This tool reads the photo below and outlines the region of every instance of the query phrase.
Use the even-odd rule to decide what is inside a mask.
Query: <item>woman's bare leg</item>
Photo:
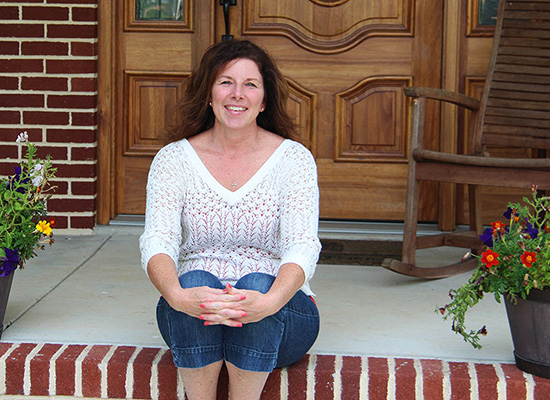
[[[268,372],[262,372],[248,371],[240,369],[226,361],[227,371],[228,369],[230,397],[231,399],[248,400],[257,400],[259,399],[269,374]]]
[[[185,392],[189,400],[216,400],[217,387],[220,371],[223,364],[222,360],[208,365],[202,368],[193,369],[185,368],[178,368],[183,382]]]

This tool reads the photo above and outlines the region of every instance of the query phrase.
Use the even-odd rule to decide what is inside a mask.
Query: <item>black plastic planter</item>
[[[513,304],[509,299],[505,298],[505,303],[514,346],[514,354],[517,367],[523,371],[544,378],[550,378],[550,291],[546,290],[532,290],[526,300],[518,298],[517,304]]]
[[[8,301],[10,291],[13,279],[14,273],[12,273],[6,277],[0,277],[0,340],[2,335],[4,327],[3,323]]]

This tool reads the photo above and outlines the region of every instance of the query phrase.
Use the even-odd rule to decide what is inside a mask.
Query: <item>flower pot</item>
[[[5,277],[0,277],[0,340],[1,338],[4,327],[3,323],[6,309],[7,309],[7,305],[13,279],[14,273],[12,273]]]
[[[510,327],[514,346],[514,354],[517,367],[523,371],[538,376],[545,378],[550,378],[550,290],[538,290],[532,289],[526,300],[519,297],[515,305],[505,297],[505,303]]]

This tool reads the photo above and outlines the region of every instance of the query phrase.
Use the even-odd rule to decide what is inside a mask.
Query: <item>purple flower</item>
[[[536,239],[538,235],[539,232],[531,223],[527,222],[526,231],[532,239]]]
[[[0,257],[0,277],[4,277],[10,275],[17,267],[19,262],[19,258],[17,250],[18,249],[12,250],[4,247],[5,257]]]
[[[18,167],[15,167],[15,173],[9,180],[7,188],[11,191],[12,186],[15,182],[19,182],[21,178],[21,176],[22,170],[20,166],[16,166]],[[25,189],[21,187],[18,187],[15,191],[20,193],[23,194],[25,193]],[[21,183],[24,184],[28,183],[31,180],[28,178],[24,178],[26,179],[21,180]]]
[[[493,230],[491,226],[490,228],[486,228],[482,234],[483,235],[479,235],[479,237],[486,246],[491,247],[493,246]]]
[[[510,207],[508,207],[506,211],[503,215],[505,218],[510,219],[512,218],[512,215],[517,216],[517,213],[511,214],[513,213],[513,209]]]

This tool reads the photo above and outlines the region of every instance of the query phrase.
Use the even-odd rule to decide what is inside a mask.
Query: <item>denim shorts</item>
[[[243,370],[253,371],[270,372],[275,368],[291,365],[304,356],[314,343],[319,333],[319,315],[316,304],[300,289],[291,300],[278,312],[257,322],[245,324],[239,328],[222,325],[204,326],[204,321],[175,310],[161,297],[157,306],[157,321],[162,337],[171,350],[175,365],[180,368],[201,368],[217,361],[224,360]],[[191,271],[180,276],[180,282],[183,288],[206,286],[223,290],[224,286],[217,277],[206,271]],[[276,277],[262,273],[251,273],[241,278],[233,287],[239,289],[256,290],[266,294]]]

